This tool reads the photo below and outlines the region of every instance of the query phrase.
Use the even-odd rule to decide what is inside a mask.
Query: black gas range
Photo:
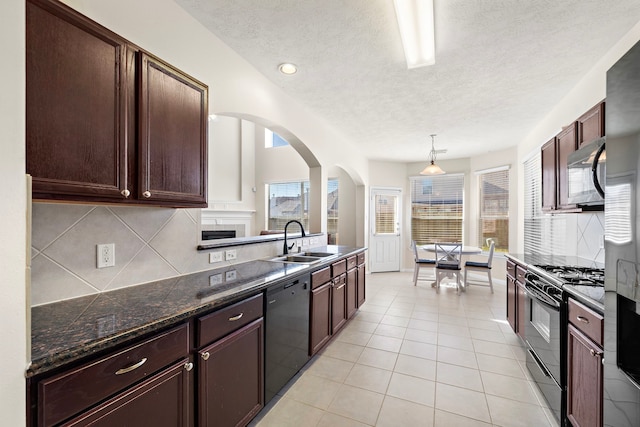
[[[543,264],[529,264],[525,279],[525,320],[525,341],[527,345],[527,367],[547,401],[561,426],[566,426],[566,354],[568,311],[568,299],[569,295],[595,306],[604,305],[604,269],[578,266]]]
[[[588,302],[597,303],[594,305],[603,307],[604,303],[604,268],[577,266],[563,266],[544,264],[529,266],[534,271],[550,280],[559,288],[579,298],[581,297],[586,298]]]

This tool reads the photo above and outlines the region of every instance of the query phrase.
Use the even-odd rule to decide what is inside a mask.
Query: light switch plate
[[[213,263],[220,262],[223,260],[223,253],[221,252],[211,252],[209,255],[209,263]]]
[[[226,250],[225,253],[225,260],[229,261],[230,260],[235,260],[237,255],[236,254],[236,250]]]

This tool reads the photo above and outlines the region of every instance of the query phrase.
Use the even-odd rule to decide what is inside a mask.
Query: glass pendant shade
[[[437,165],[432,161],[431,162],[428,166],[424,168],[422,172],[419,173],[422,175],[438,175],[445,174],[445,172]]]
[[[436,157],[436,152],[434,148],[434,140],[435,134],[432,134],[431,137],[432,146],[429,154],[430,164],[419,174],[424,175],[440,175],[446,173],[435,163]]]

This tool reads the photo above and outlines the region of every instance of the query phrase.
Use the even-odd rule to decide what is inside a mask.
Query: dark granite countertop
[[[40,374],[95,353],[103,351],[156,331],[161,330],[197,315],[257,293],[269,286],[287,278],[335,262],[335,258],[312,265],[297,264],[257,260],[152,282],[144,284],[34,307],[31,310],[31,348],[32,362],[26,373],[27,378]],[[331,245],[313,250],[335,253],[343,257],[366,249]],[[210,286],[210,277],[222,273],[223,282]],[[232,281],[225,281],[226,273],[235,270],[236,278]]]

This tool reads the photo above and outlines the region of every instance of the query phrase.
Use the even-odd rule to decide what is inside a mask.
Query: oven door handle
[[[540,303],[547,307],[556,311],[560,311],[560,303],[559,303],[552,299],[548,296],[541,292],[531,285],[525,283],[525,288],[529,296],[533,298]]]

